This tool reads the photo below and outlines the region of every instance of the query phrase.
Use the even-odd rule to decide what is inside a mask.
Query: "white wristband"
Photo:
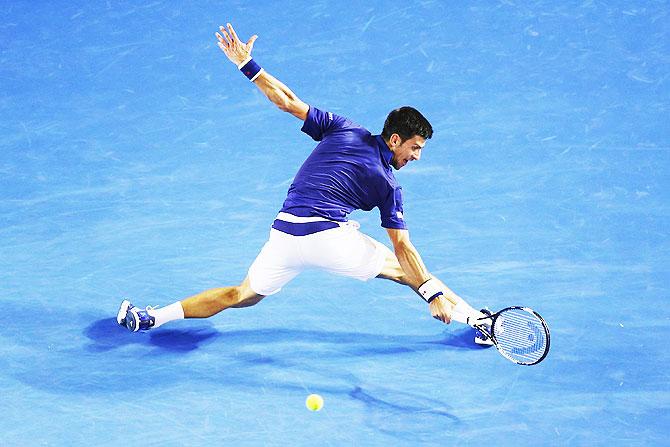
[[[424,300],[428,303],[432,302],[436,298],[441,295],[444,295],[439,284],[435,279],[431,278],[419,286],[418,290]]]

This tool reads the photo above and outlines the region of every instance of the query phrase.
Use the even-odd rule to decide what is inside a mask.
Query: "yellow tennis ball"
[[[311,411],[318,411],[323,407],[324,401],[322,397],[320,395],[316,394],[310,394],[307,398],[305,402],[306,407]]]

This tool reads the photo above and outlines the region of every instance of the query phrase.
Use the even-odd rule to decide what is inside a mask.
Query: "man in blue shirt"
[[[246,44],[238,38],[232,26],[228,24],[216,34],[220,49],[276,106],[303,121],[302,131],[319,143],[302,165],[288,191],[286,200],[272,225],[269,239],[251,266],[247,276],[240,285],[208,290],[160,309],[141,309],[124,300],[117,315],[117,322],[133,331],[155,328],[169,321],[184,318],[206,318],[230,307],[246,307],[256,304],[266,296],[276,293],[300,272],[308,268],[320,268],[337,274],[365,280],[377,277],[391,280],[410,287],[426,301],[433,317],[447,323],[453,319],[465,323],[470,319],[484,316],[429,273],[416,249],[411,243],[403,214],[402,190],[392,173],[413,161],[419,160],[427,139],[431,138],[433,131],[429,122],[413,107],[404,107],[394,110],[387,117],[381,135],[372,135],[369,131],[344,117],[308,105],[299,99],[288,87],[261,68],[251,57],[255,34]],[[379,208],[382,227],[386,229],[393,247],[393,251],[358,230],[358,224],[346,218],[352,211],[358,209],[368,211]]]

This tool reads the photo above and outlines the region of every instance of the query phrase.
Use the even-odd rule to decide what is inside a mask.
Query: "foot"
[[[128,309],[133,306],[132,305],[129,300],[124,300],[121,304],[119,310],[117,314],[117,323],[122,326],[125,326],[126,322],[126,316]]]
[[[128,300],[124,300],[121,305],[117,317],[117,321],[120,325],[124,326],[129,330],[133,332],[150,330],[155,324],[155,318],[149,314],[149,308],[145,309],[140,309],[132,305]],[[124,310],[126,314],[122,314]]]
[[[475,343],[482,346],[492,346],[493,342],[490,337],[480,330],[476,329],[474,340]],[[490,317],[491,313],[488,309],[481,309],[480,312]],[[485,325],[490,332],[490,323],[485,323]]]

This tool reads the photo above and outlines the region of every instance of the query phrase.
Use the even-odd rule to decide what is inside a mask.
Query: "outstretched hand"
[[[254,43],[258,36],[254,35],[249,39],[247,43],[243,43],[238,37],[235,31],[230,23],[226,23],[227,29],[223,26],[219,27],[220,32],[216,32],[215,34],[218,40],[218,45],[228,58],[229,60],[237,65],[244,61],[251,56]]]
[[[433,317],[447,324],[451,323],[451,317],[452,311],[454,307],[454,303],[446,297],[442,295],[433,300],[430,304],[429,308]]]

